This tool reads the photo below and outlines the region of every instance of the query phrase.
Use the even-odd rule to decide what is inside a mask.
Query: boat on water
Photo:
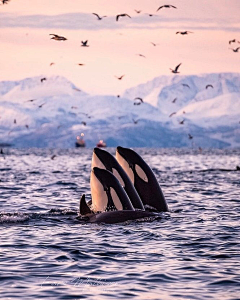
[[[85,142],[83,138],[84,134],[81,134],[81,136],[77,136],[75,144],[76,147],[85,147],[86,146]]]
[[[100,148],[105,147],[107,147],[106,143],[102,140],[100,140],[97,144],[96,146]]]

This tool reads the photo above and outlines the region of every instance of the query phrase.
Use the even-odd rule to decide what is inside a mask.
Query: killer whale
[[[153,172],[146,162],[142,158],[141,156],[131,149],[118,146],[116,150],[116,156],[117,160],[122,167],[125,171],[131,180],[139,195],[143,204],[148,207],[152,208],[160,212],[164,212],[168,211],[168,206],[160,186],[157,181],[155,176]]]
[[[148,217],[162,217],[158,212],[168,211],[167,204],[161,190],[153,173],[149,166],[145,163],[141,157],[137,155],[138,160],[137,161],[135,155],[129,155],[128,150],[134,151],[127,148],[117,147],[117,158],[122,165],[126,168],[126,173],[137,187],[143,181],[148,182],[148,187],[144,187],[148,191],[144,194],[140,188],[140,190],[143,200],[143,204],[151,207],[154,211],[147,211],[143,209],[135,209],[127,193],[123,187],[124,182],[119,173],[121,173],[121,168],[112,155],[106,155],[107,152],[103,150],[94,150],[92,162],[92,169],[90,179],[91,192],[92,196],[91,205],[85,201],[85,195],[82,196],[79,207],[80,219],[84,220],[91,223],[104,223],[111,224]],[[111,171],[104,169],[108,167]],[[131,165],[131,172],[129,172],[130,166]]]
[[[96,213],[96,212],[100,212],[112,210],[135,210],[127,194],[123,188],[118,180],[110,171],[96,167],[94,167],[91,172],[90,182],[92,199],[92,211]]]
[[[92,161],[92,168],[97,167],[104,169],[106,169],[114,174],[115,176],[123,187],[127,194],[134,208],[144,210],[144,207],[142,202],[139,196],[130,179],[124,170],[115,158],[114,156],[113,156],[108,152],[104,150],[98,148],[94,148],[93,152]]]

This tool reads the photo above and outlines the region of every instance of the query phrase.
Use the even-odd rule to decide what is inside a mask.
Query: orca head
[[[115,158],[108,152],[102,149],[96,147],[93,151],[92,162],[92,169],[95,167],[102,168],[100,169],[105,169],[113,173],[119,181],[122,186],[125,187],[124,179],[122,177],[121,170],[119,170],[121,167]]]
[[[96,167],[92,169],[90,181],[92,198],[92,210],[95,212],[101,212],[111,210],[134,210],[131,202],[128,197],[128,196],[118,180],[110,171]]]
[[[168,211],[168,207],[165,198],[153,172],[146,162],[142,158],[141,156],[131,149],[118,146],[116,152],[117,160],[122,167],[125,171],[131,180],[139,195],[144,205],[147,205],[152,207],[159,211]]]
[[[147,183],[149,179],[146,173],[146,171],[148,172],[150,168],[149,167],[144,161],[136,152],[131,149],[118,146],[116,150],[116,154],[117,160],[119,163],[123,168],[133,183],[134,185],[134,180],[136,180],[136,175],[142,180]]]

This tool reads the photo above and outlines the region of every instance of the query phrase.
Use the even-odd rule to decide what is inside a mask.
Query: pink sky
[[[53,0],[11,0],[9,4],[0,6],[1,47],[0,66],[0,80],[17,80],[40,75],[48,76],[55,75],[60,75],[64,76],[86,92],[96,94],[121,94],[125,89],[150,80],[157,76],[171,74],[169,68],[173,68],[181,62],[180,75],[222,72],[240,72],[240,53],[235,53],[228,48],[239,48],[239,43],[228,44],[229,40],[234,39],[240,40],[240,20],[239,16],[240,0],[175,0],[168,2],[152,0],[133,0],[129,1],[125,0],[114,1],[108,0],[78,0],[69,2]],[[49,33],[54,33],[65,36],[68,40],[61,42],[50,39]],[[128,13],[132,18],[121,18],[117,23],[114,16],[121,13]],[[178,8],[162,9],[156,13],[157,8],[165,4],[172,4]],[[195,32],[185,36],[177,34],[176,31],[189,30]],[[91,13],[97,13],[108,16],[100,21]],[[81,47],[81,40],[88,40],[90,47]],[[125,74],[124,78],[120,81],[115,77]],[[141,10],[140,14],[135,13],[135,9]],[[150,18],[147,13],[156,14]],[[142,53],[146,58],[137,55]],[[77,66],[82,62],[85,66]],[[156,43],[155,48],[150,42]],[[50,66],[51,61],[56,64]]]

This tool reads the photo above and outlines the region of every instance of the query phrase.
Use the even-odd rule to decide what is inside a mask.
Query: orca
[[[127,194],[121,185],[116,177],[109,171],[105,169],[101,169],[97,167],[94,167],[91,172],[90,182],[92,199],[92,203],[91,208],[94,213],[107,211],[112,210],[130,210],[134,211],[134,208]]]
[[[168,206],[160,186],[159,185],[153,172],[146,162],[142,158],[141,156],[131,149],[118,146],[116,150],[116,156],[117,160],[122,167],[125,171],[131,180],[139,195],[143,204],[144,204],[145,208],[148,207],[152,208],[159,212],[164,212],[168,211]]]
[[[80,204],[79,208],[80,216],[76,219],[83,221],[91,223],[102,223],[111,224],[123,222],[133,220],[152,217],[155,219],[161,217],[158,213],[141,210],[135,210],[127,194],[121,185],[116,177],[110,171],[96,167],[92,168],[90,183],[91,183],[92,203],[90,208],[85,199],[85,194],[83,194],[80,200]]]
[[[94,148],[93,152],[92,161],[92,168],[97,167],[104,169],[106,169],[114,174],[126,192],[134,208],[137,209],[145,210],[142,202],[139,196],[130,179],[124,170],[115,158],[114,156],[113,156],[108,152],[99,148]]]

